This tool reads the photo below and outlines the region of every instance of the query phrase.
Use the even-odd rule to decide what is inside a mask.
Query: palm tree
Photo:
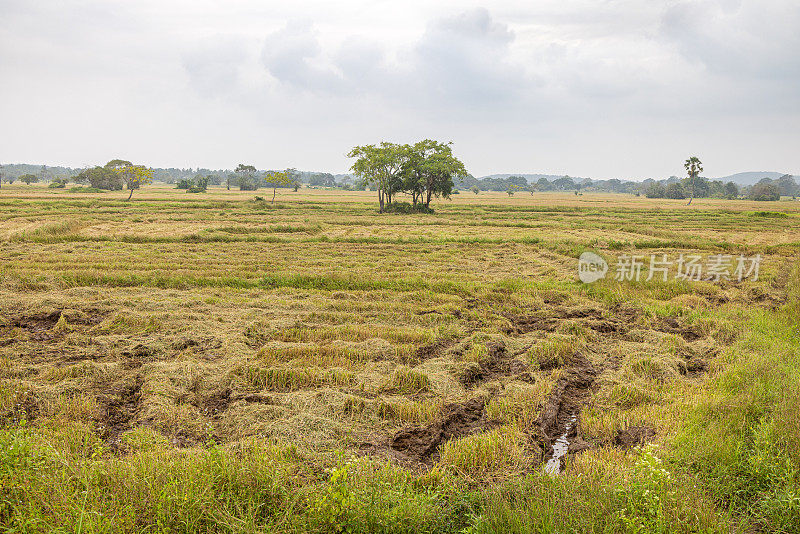
[[[692,202],[694,195],[694,181],[703,170],[702,163],[697,156],[692,156],[685,161],[684,166],[689,176],[689,180],[690,199],[688,205]]]

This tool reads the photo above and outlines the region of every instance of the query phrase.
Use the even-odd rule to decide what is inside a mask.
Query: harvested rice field
[[[318,190],[282,191],[273,205],[244,192],[215,188],[194,196],[156,183],[126,202],[124,193],[79,194],[33,186],[3,186],[0,209],[0,526],[15,532],[800,532],[800,270],[800,203],[697,199],[693,203],[616,194],[459,194],[433,203],[434,214],[378,214],[373,193]],[[593,251],[609,264],[606,277],[591,283],[580,282],[578,257]],[[681,259],[699,256],[701,270],[680,278]],[[655,260],[668,260],[669,272],[649,272]],[[631,257],[641,263],[641,273],[625,269]]]

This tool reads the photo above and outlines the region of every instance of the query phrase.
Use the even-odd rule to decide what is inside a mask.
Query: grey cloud
[[[344,41],[334,56],[333,61],[346,79],[350,81],[352,90],[358,91],[371,88],[379,87],[386,81],[390,71],[386,65],[386,54],[379,43],[374,42],[354,37],[351,37]]]
[[[661,30],[664,35],[675,42],[683,55],[690,60],[700,62],[712,72],[733,78],[750,78],[757,77],[799,83],[800,79],[800,4],[775,0],[691,0],[678,3],[666,10],[661,23]]]
[[[520,67],[508,63],[509,47],[515,36],[506,25],[493,21],[488,11],[481,8],[451,17],[441,18],[430,23],[420,40],[399,53],[397,63],[389,64],[386,53],[378,43],[356,38],[348,39],[329,55],[322,49],[311,25],[292,23],[267,37],[262,54],[262,63],[272,76],[284,83],[313,93],[340,94],[347,92],[377,96],[409,106],[459,106],[464,103],[491,107],[497,103],[516,98],[526,83]]]
[[[322,50],[312,25],[307,22],[291,21],[282,29],[269,35],[265,40],[261,56],[261,61],[270,74],[282,82],[287,83],[297,88],[321,93],[337,93],[342,91],[344,83],[342,76],[337,73],[321,54]]]
[[[432,23],[414,49],[412,56],[412,76],[420,85],[420,90],[440,101],[489,105],[517,98],[527,83],[522,73],[524,69],[520,66],[511,64],[509,57],[509,47],[516,37],[507,25],[493,21],[488,11],[482,7],[453,17],[440,19]]]
[[[182,56],[182,64],[189,77],[192,86],[203,96],[209,97],[220,96],[234,91],[240,83],[240,69],[247,56],[244,44],[238,39],[225,36],[213,36],[205,39]]]
[[[250,154],[265,166],[290,165],[346,169],[342,147],[381,138],[408,139],[430,136],[453,140],[471,160],[470,169],[559,170],[571,174],[664,173],[691,148],[734,170],[753,167],[796,168],[800,101],[800,5],[797,0],[570,0],[495,0],[490,9],[463,11],[463,2],[409,0],[404,5],[376,3],[300,0],[283,4],[245,0],[229,3],[199,2],[188,11],[184,2],[157,0],[134,2],[0,0],[0,111],[8,128],[0,134],[0,147],[8,157],[36,159],[67,157],[83,163],[100,160],[124,145],[141,152],[141,157],[176,164],[228,165]],[[126,127],[111,132],[106,123],[111,110]],[[315,13],[317,24],[285,21]],[[606,158],[616,148],[625,151],[626,158]]]

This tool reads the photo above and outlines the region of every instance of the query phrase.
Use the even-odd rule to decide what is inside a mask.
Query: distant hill
[[[761,171],[754,171],[750,172],[743,172],[723,177],[716,178],[724,182],[732,181],[740,185],[754,185],[764,178],[776,179],[788,173]]]
[[[504,179],[514,176],[520,176],[525,178],[529,183],[533,183],[537,181],[541,178],[545,178],[549,181],[551,181],[564,177],[564,174],[559,175],[537,174],[515,173],[499,173],[497,174],[493,174],[480,177],[479,179],[491,178]],[[569,176],[575,181],[580,181],[585,179],[581,177]]]

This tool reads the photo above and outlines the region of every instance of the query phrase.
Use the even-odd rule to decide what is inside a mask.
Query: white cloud
[[[191,83],[201,95],[208,97],[216,97],[225,96],[239,87],[242,83],[242,75],[240,71],[247,58],[247,53],[241,40],[230,36],[214,36],[204,39],[183,54],[182,61]]]
[[[679,2],[666,10],[662,23],[662,32],[676,42],[681,52],[690,60],[700,62],[713,72],[735,79],[751,79],[756,78],[779,82],[800,83],[800,3],[771,0],[692,0]]]
[[[709,171],[718,174],[750,169],[800,170],[796,147],[800,142],[800,6],[793,0],[617,0],[601,2],[594,0],[496,0],[485,8],[471,0],[423,2],[297,0],[293,3],[234,0],[221,4],[180,0],[31,2],[0,0],[0,117],[0,159],[82,164],[109,159],[129,150],[155,165],[229,166],[249,160],[263,167],[291,166],[342,171],[349,165],[343,155],[350,145],[382,139],[408,140],[431,136],[453,141],[472,172],[537,171],[601,177],[656,177],[676,173],[687,150],[710,156]]]

